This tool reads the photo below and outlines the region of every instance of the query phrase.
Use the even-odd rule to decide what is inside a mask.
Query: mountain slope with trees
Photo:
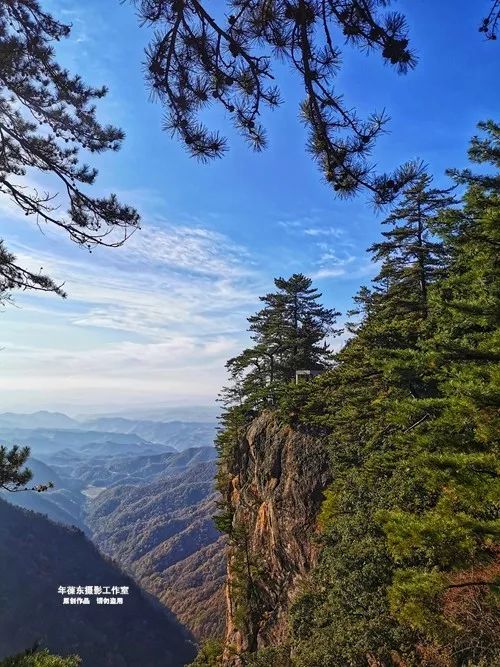
[[[81,531],[54,523],[40,515],[14,507],[0,499],[0,560],[2,564],[0,575],[0,628],[0,657],[21,652],[39,642],[53,652],[63,655],[78,654],[86,664],[98,667],[137,667],[141,665],[182,667],[193,653],[192,645],[182,627],[115,565],[102,557]],[[64,606],[58,587],[70,585],[129,586],[130,591],[122,605],[98,605],[94,602],[88,606]]]
[[[217,509],[217,495],[214,489],[215,463],[210,461],[205,463],[195,463],[178,472],[172,471],[168,477],[164,474],[151,483],[132,485],[122,484],[104,491],[88,505],[86,521],[94,541],[103,553],[111,555],[149,591],[176,614],[198,639],[222,635],[224,626],[223,588],[225,575],[224,539],[216,528],[212,518]]]
[[[201,651],[195,665],[210,664],[297,667],[493,667],[500,660],[498,583],[500,572],[499,400],[500,226],[500,126],[491,121],[479,124],[481,135],[473,138],[468,156],[482,168],[449,172],[457,187],[455,191],[435,188],[429,176],[423,176],[408,188],[387,219],[383,240],[370,248],[381,268],[371,287],[360,289],[348,329],[351,337],[323,374],[308,383],[246,384],[240,393],[225,392],[228,401],[218,442],[219,458],[218,486],[224,497],[216,523],[228,534],[231,556],[228,611],[243,640],[236,647],[229,636],[223,650],[213,645]],[[277,556],[276,545],[259,551],[244,537],[258,526],[240,520],[243,507],[252,507],[252,486],[243,493],[236,482],[248,467],[247,442],[263,409],[271,410],[284,428],[315,433],[330,461],[331,483],[323,489],[324,499],[316,519],[319,536],[310,528],[307,541],[319,541],[320,558],[300,590],[294,592],[288,632],[277,641],[251,640],[252,619],[258,618],[262,593],[269,585],[264,563]],[[273,471],[256,470],[259,487],[298,472],[279,466]]]

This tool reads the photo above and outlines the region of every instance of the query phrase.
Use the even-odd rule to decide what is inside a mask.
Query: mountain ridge
[[[15,507],[0,499],[0,560],[3,566],[0,571],[0,599],[5,603],[0,605],[0,658],[23,651],[38,640],[52,652],[64,655],[77,653],[82,657],[84,665],[95,667],[154,667],[183,667],[194,655],[193,645],[189,636],[169,612],[140,590],[137,584],[111,561],[104,558],[80,530],[53,522],[39,514]],[[128,586],[130,593],[121,605],[109,606],[97,605],[94,600],[91,605],[63,605],[59,587],[89,585]]]

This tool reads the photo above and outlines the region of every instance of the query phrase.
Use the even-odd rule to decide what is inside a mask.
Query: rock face
[[[327,458],[318,435],[305,431],[298,431],[280,423],[272,413],[265,412],[253,421],[236,447],[226,469],[227,477],[226,501],[233,515],[234,533],[228,555],[228,576],[226,588],[227,618],[224,665],[230,667],[242,665],[240,654],[255,651],[270,645],[286,644],[288,631],[288,611],[302,580],[316,560],[317,552],[313,539],[316,528],[316,518],[329,477]]]

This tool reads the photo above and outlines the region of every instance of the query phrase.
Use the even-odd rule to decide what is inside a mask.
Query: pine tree
[[[401,458],[393,483],[400,484],[403,477],[413,479],[413,489],[421,488],[421,506],[410,503],[380,515],[392,557],[399,566],[388,594],[393,612],[404,623],[425,633],[427,637],[448,647],[445,653],[461,655],[460,666],[470,660],[486,660],[488,665],[500,657],[494,628],[488,620],[498,615],[498,559],[500,535],[499,407],[500,350],[499,329],[500,298],[499,233],[500,211],[500,178],[498,173],[451,172],[457,181],[468,185],[462,210],[447,210],[440,220],[440,231],[450,257],[447,276],[436,284],[430,293],[434,334],[420,349],[420,367],[427,377],[435,377],[437,397],[404,406],[416,425],[411,434],[412,455]],[[500,126],[490,121],[479,125],[485,136],[473,139],[469,155],[473,161],[500,167]]]
[[[316,427],[327,436],[333,482],[327,491],[318,523],[321,529],[321,556],[304,593],[295,600],[291,616],[293,667],[394,667],[402,665],[428,667],[492,667],[498,663],[498,604],[500,523],[499,411],[499,301],[500,127],[491,121],[479,124],[484,136],[473,138],[469,154],[472,161],[493,165],[494,169],[450,171],[458,186],[467,186],[461,203],[456,203],[449,190],[435,190],[427,177],[408,190],[387,220],[393,227],[373,249],[383,265],[371,289],[362,288],[356,298],[358,321],[348,326],[352,335],[328,371],[317,382],[286,388],[275,405],[281,417]],[[223,458],[239,439],[245,408],[231,414],[242,421],[227,421],[219,443]],[[286,310],[285,299],[273,297],[272,304],[281,317]],[[267,320],[264,308],[256,321],[262,331]],[[221,486],[228,483],[222,469]]]
[[[337,356],[334,369],[326,375],[308,404],[315,406],[314,423],[329,427],[333,483],[327,493],[320,521],[325,545],[310,593],[297,601],[292,618],[298,665],[364,665],[393,666],[402,662],[430,666],[493,665],[498,657],[494,617],[498,613],[492,593],[498,573],[498,474],[498,318],[498,178],[492,174],[454,173],[456,180],[470,184],[462,209],[455,208],[449,191],[431,191],[427,178],[416,184],[387,220],[397,225],[385,236],[387,240],[371,248],[384,263],[372,290],[362,289],[357,299],[363,319],[351,328],[354,336]],[[488,140],[474,138],[470,157],[498,164],[498,127],[487,122]],[[427,238],[419,239],[418,201],[431,193],[429,214],[423,220]],[[323,401],[322,414],[316,407]]]
[[[289,64],[299,79],[305,98],[301,106],[301,117],[309,132],[307,147],[326,180],[339,196],[350,196],[362,189],[368,190],[378,204],[389,202],[419,171],[419,164],[409,163],[389,174],[377,174],[369,161],[371,151],[388,120],[384,113],[375,113],[363,120],[345,101],[334,84],[342,58],[342,42],[364,51],[378,51],[386,62],[402,73],[414,67],[416,60],[410,49],[405,18],[401,13],[387,10],[387,0],[350,0],[319,2],[315,0],[229,0],[216,8],[201,0],[135,0],[141,20],[155,28],[155,36],[147,51],[148,78],[153,94],[166,108],[166,128],[183,141],[191,155],[206,160],[221,156],[227,148],[226,139],[200,122],[201,111],[215,102],[230,116],[236,129],[254,149],[260,150],[266,146],[266,133],[261,121],[264,108],[276,108],[282,102],[279,90],[274,83],[273,65],[283,60]]]
[[[393,227],[389,230],[382,233],[385,238],[383,242],[373,244],[369,249],[375,261],[382,261],[382,268],[376,279],[378,291],[392,292],[395,299],[390,300],[390,309],[395,314],[401,311],[414,311],[419,318],[426,319],[428,311],[428,288],[438,278],[443,266],[444,250],[442,241],[433,235],[432,224],[439,212],[452,206],[455,201],[451,193],[453,188],[445,189],[431,188],[432,178],[425,174],[403,192],[402,200],[382,223]]]
[[[296,371],[300,369],[317,370],[325,369],[331,361],[331,352],[326,339],[340,332],[333,327],[339,314],[332,309],[328,309],[317,302],[323,296],[312,285],[312,280],[301,274],[295,274],[288,279],[277,278],[274,282],[279,291],[260,297],[265,307],[249,318],[251,337],[256,345],[245,350],[238,356],[228,361],[227,365],[233,384],[225,396],[234,398],[237,394],[242,401],[259,397],[265,400],[271,388],[280,383],[287,383],[294,379]]]
[[[14,491],[25,487],[28,482],[32,479],[32,473],[27,469],[22,470],[29,456],[30,451],[27,447],[21,448],[14,446],[9,450],[4,446],[0,446],[0,488],[9,491]]]
[[[53,488],[52,482],[45,484],[40,484],[33,487],[26,487],[33,476],[31,471],[28,468],[24,467],[30,455],[30,451],[29,447],[20,447],[16,445],[8,449],[3,444],[0,448],[0,489],[10,492],[24,491],[28,490],[40,492]]]
[[[56,62],[52,44],[70,35],[70,27],[58,21],[42,9],[36,0],[8,0],[0,4],[0,69],[2,73],[0,85],[0,194],[27,216],[34,216],[38,224],[47,223],[65,231],[73,241],[88,248],[97,245],[117,246],[122,244],[138,224],[138,214],[134,209],[119,202],[115,195],[100,197],[91,196],[80,187],[94,184],[97,171],[79,160],[79,149],[83,148],[92,153],[118,149],[124,136],[122,131],[110,125],[104,126],[97,121],[94,102],[106,95],[106,87],[96,88],[85,85],[79,76],[73,76]],[[64,295],[63,289],[48,277],[18,266],[13,255],[0,243],[0,292],[15,288],[51,291]],[[67,213],[63,214],[56,196],[28,179],[39,174],[51,174],[66,197]]]

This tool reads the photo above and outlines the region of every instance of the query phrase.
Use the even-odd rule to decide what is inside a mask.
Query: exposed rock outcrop
[[[224,665],[234,667],[242,664],[240,655],[272,645],[286,644],[288,636],[288,611],[302,581],[316,561],[317,547],[314,540],[317,514],[321,504],[323,492],[329,481],[329,470],[327,457],[318,434],[281,424],[274,414],[266,412],[256,418],[246,430],[226,464],[226,502],[233,515],[234,530],[228,554],[228,577],[226,589],[227,609],[227,629],[225,646]]]

